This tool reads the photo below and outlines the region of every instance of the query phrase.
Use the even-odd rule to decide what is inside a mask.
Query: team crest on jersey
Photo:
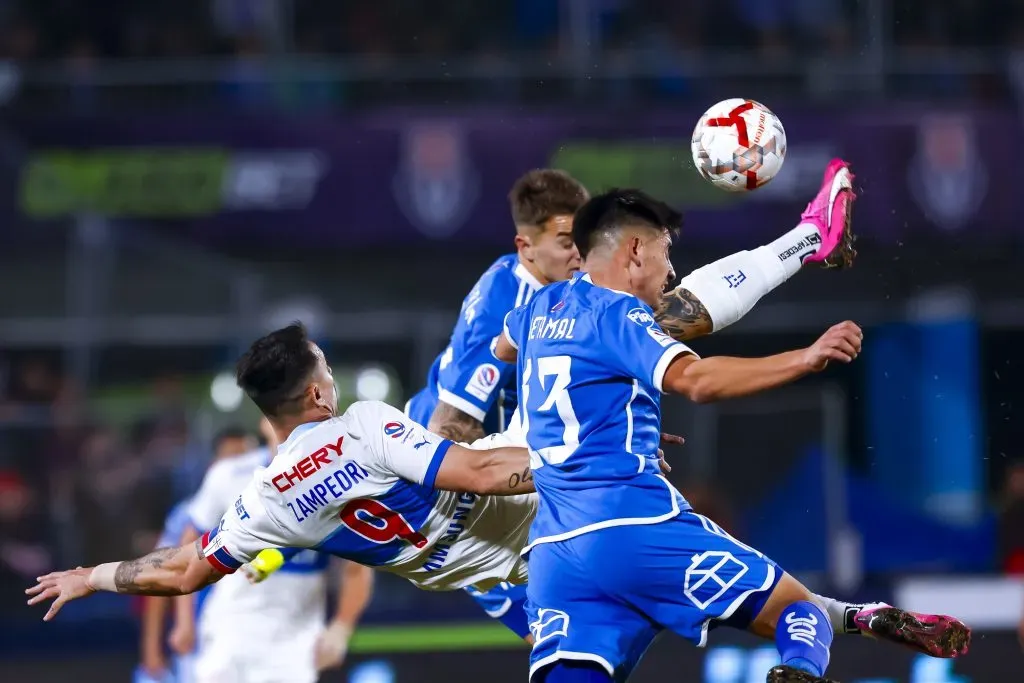
[[[646,327],[654,323],[654,319],[650,313],[645,309],[641,307],[636,307],[627,312],[626,317],[630,320],[638,325]]]
[[[969,117],[958,115],[938,115],[921,120],[918,131],[918,148],[908,170],[908,180],[911,191],[920,208],[931,221],[944,230],[954,231],[964,227],[974,216],[986,195],[988,187],[988,174],[978,152],[974,127]]]
[[[479,365],[466,386],[466,391],[479,400],[486,401],[498,383],[500,377],[500,373],[495,365],[487,363]]]
[[[406,429],[405,425],[399,422],[389,422],[384,425],[384,433],[394,439],[398,439],[405,433]]]
[[[416,228],[429,237],[437,239],[448,237],[458,231],[464,224],[476,202],[479,188],[479,176],[470,161],[466,137],[459,125],[447,123],[427,123],[415,125],[406,130],[402,142],[402,158],[393,183],[394,194],[403,213]]]

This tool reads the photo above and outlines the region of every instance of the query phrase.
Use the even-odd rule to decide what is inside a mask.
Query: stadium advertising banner
[[[526,114],[518,110],[444,114],[412,112],[324,118],[225,115],[34,119],[8,121],[7,135],[18,140],[21,158],[13,175],[13,205],[22,215],[41,221],[87,213],[166,223],[181,234],[208,241],[227,242],[241,238],[342,245],[414,244],[450,240],[466,245],[501,246],[509,243],[506,195],[516,176],[533,167],[556,166],[573,172],[593,190],[625,185],[640,186],[688,210],[687,238],[711,242],[763,235],[765,223],[780,228],[793,223],[816,188],[827,160],[836,154],[852,161],[863,193],[856,208],[859,233],[894,244],[923,232],[970,236],[971,240],[1001,239],[1019,233],[1023,196],[1009,183],[988,182],[1013,153],[994,136],[980,136],[979,131],[1016,129],[1021,123],[1010,109],[943,113],[887,108],[836,112],[777,106],[790,142],[785,165],[777,178],[755,193],[735,195],[716,189],[697,176],[690,157],[689,139],[700,110]]]

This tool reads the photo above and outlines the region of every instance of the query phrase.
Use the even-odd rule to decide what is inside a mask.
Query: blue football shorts
[[[759,613],[784,572],[771,559],[733,538],[712,521],[689,510],[658,524],[611,526],[562,541],[539,544],[530,551],[527,617],[535,642],[531,655],[530,678],[548,665],[563,659],[591,661],[605,669],[616,680],[625,680],[660,630],[669,629],[700,646],[705,646],[709,629],[722,624],[745,629]]]

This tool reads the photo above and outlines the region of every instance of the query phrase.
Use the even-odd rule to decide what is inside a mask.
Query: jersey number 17
[[[534,435],[546,445],[530,451],[540,457],[543,462],[531,462],[532,468],[546,464],[559,465],[569,458],[579,445],[580,425],[573,407],[568,389],[571,379],[571,356],[560,355],[536,358],[536,378],[534,378],[533,358],[525,359],[522,380],[522,401],[524,408],[521,419],[524,433],[530,438],[530,414],[551,414],[551,420],[545,419],[543,425],[534,425]],[[531,404],[531,395],[538,397],[539,405]],[[531,382],[535,380],[538,391],[534,394]],[[560,435],[551,434],[551,430],[561,431]]]

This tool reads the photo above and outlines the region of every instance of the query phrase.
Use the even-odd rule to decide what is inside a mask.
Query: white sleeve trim
[[[677,357],[685,353],[692,354],[699,358],[689,347],[681,343],[677,342],[667,348],[658,361],[653,372],[653,385],[659,392],[664,393],[663,384],[664,377],[671,362]]]
[[[512,337],[509,332],[508,325],[508,318],[512,312],[507,313],[503,321],[502,331],[504,336],[507,341],[514,349],[518,351],[519,347]]]
[[[483,423],[486,416],[486,412],[463,398],[447,390],[441,389],[438,395],[439,400],[473,417]]]

